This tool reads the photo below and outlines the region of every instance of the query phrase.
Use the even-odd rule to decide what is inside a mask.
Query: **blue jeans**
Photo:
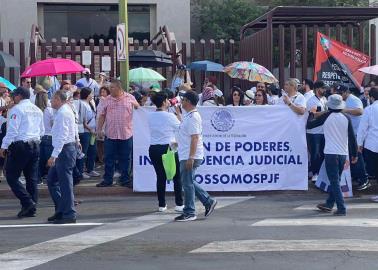
[[[201,164],[202,160],[194,160],[193,169],[189,171],[185,168],[186,160],[182,160],[184,161],[180,161],[180,169],[181,179],[183,187],[184,193],[184,207],[183,211],[184,215],[188,215],[191,216],[195,215],[195,197],[197,197],[205,207],[210,207],[213,202],[213,200],[208,193],[204,190],[202,188],[195,180],[195,174],[196,170]]]
[[[119,169],[121,174],[120,179],[121,184],[132,185],[129,175],[130,161],[130,157],[132,145],[132,137],[126,140],[120,140],[105,138],[104,145],[104,158],[105,166],[104,183],[111,185],[113,182],[113,178],[115,167],[115,162],[118,158]]]
[[[310,171],[314,174],[312,175],[318,174],[322,163],[324,159],[324,152],[323,154],[325,142],[324,135],[322,134],[309,134],[308,132],[307,136],[308,140],[308,147],[310,154]]]
[[[357,163],[353,164],[352,163],[350,168],[351,172],[351,175],[354,181],[355,180],[360,185],[365,183],[368,181],[368,177],[365,165],[364,158],[362,154],[363,153],[358,152],[358,158]]]
[[[64,146],[61,152],[55,162],[54,166],[50,168],[48,175],[47,181],[49,192],[55,205],[55,209],[56,213],[62,214],[64,218],[76,218],[76,211],[74,205],[73,180],[73,170],[75,166],[77,152],[76,148],[75,143],[69,143]]]
[[[79,173],[81,177],[84,171],[84,165],[87,159],[88,148],[89,148],[91,134],[89,132],[85,132],[83,133],[79,133],[79,135],[80,143],[82,147],[82,151],[85,156],[85,157],[81,159],[77,159],[76,164],[77,168],[79,172]]]
[[[326,206],[332,209],[335,203],[336,203],[338,211],[344,213],[346,212],[346,208],[344,202],[344,200],[340,185],[341,175],[343,171],[344,165],[346,160],[346,156],[340,155],[329,154],[325,154],[325,166],[327,175],[330,182],[330,187],[329,196],[326,202]]]
[[[52,141],[52,137],[46,135],[42,137],[40,145],[40,153],[39,164],[39,168],[38,172],[39,180],[41,180],[41,178],[48,174],[47,162],[51,155],[53,150]]]

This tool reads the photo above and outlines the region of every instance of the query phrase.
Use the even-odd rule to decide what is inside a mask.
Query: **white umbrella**
[[[364,67],[359,69],[359,71],[369,74],[376,75],[378,75],[378,65],[373,65],[375,66]]]

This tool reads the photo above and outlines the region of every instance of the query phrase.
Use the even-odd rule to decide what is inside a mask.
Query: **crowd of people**
[[[15,196],[20,200],[21,206],[18,218],[36,216],[38,197],[38,183],[46,183],[55,206],[55,212],[47,221],[60,224],[77,222],[73,186],[88,178],[102,176],[96,170],[96,164],[104,164],[104,174],[97,187],[110,187],[117,177],[119,186],[133,188],[132,169],[133,127],[132,122],[133,111],[143,106],[156,106],[156,111],[149,113],[148,123],[151,135],[149,156],[155,170],[159,213],[168,210],[165,198],[167,178],[161,157],[170,149],[176,149],[176,174],[173,179],[175,195],[175,211],[181,213],[175,221],[191,221],[196,219],[195,196],[204,204],[206,218],[213,212],[217,203],[193,178],[204,157],[201,116],[196,109],[197,106],[286,106],[298,115],[309,114],[306,132],[309,156],[309,178],[316,182],[323,160],[331,187],[326,203],[317,205],[321,211],[331,212],[335,202],[338,208],[334,215],[345,215],[346,211],[339,183],[345,163],[350,161],[352,177],[359,191],[370,187],[372,178],[378,179],[378,89],[372,81],[359,96],[343,84],[336,84],[329,88],[321,81],[289,79],[284,83],[284,90],[277,85],[270,85],[260,82],[250,89],[233,86],[228,97],[217,86],[216,77],[205,78],[200,95],[192,90],[192,86],[187,80],[185,67],[180,66],[172,81],[171,87],[163,90],[158,83],[132,84],[129,90],[125,92],[119,79],[109,79],[105,73],[100,73],[97,81],[92,78],[90,70],[85,68],[83,77],[74,84],[67,80],[60,81],[55,77],[38,78],[33,88],[31,78],[22,78],[21,86],[12,92],[0,83],[1,138],[2,142],[0,151],[6,179]]]

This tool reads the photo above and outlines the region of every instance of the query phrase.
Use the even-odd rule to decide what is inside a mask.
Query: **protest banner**
[[[351,89],[356,89],[359,93],[364,75],[365,74],[357,70],[363,67],[366,67],[370,65],[370,58],[369,56],[342,43],[331,39],[329,37],[318,32],[317,35],[316,58],[315,64],[314,81],[318,80],[322,80],[327,86],[331,86],[336,83],[341,83],[346,85]]]
[[[248,191],[271,190],[308,190],[308,184],[307,174],[308,166],[305,127],[307,116],[299,116],[286,106],[250,106],[246,107],[199,107],[198,109],[203,121],[203,135],[205,154],[204,161],[197,171],[194,179],[208,191]],[[133,122],[134,134],[133,139],[134,191],[147,192],[156,190],[156,175],[148,157],[149,139],[150,133],[148,125],[148,114],[153,108],[144,108],[134,111]],[[172,190],[172,183],[167,183],[167,190]]]

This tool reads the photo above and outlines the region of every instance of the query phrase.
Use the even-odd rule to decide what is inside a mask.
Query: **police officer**
[[[61,224],[76,223],[76,212],[74,204],[73,181],[73,170],[76,163],[77,149],[80,145],[78,138],[74,111],[67,102],[67,96],[65,92],[59,89],[53,96],[51,103],[52,107],[56,110],[56,113],[52,129],[52,139],[53,151],[48,161],[48,165],[50,168],[47,179],[48,188],[55,205],[55,211],[54,215],[48,218],[48,221],[57,224]]]
[[[19,218],[36,216],[36,204],[38,200],[38,191],[37,187],[38,179],[38,164],[40,149],[39,151],[40,137],[44,134],[43,115],[42,111],[30,101],[30,93],[29,89],[19,87],[12,92],[11,96],[16,105],[8,112],[8,118],[7,131],[2,143],[0,151],[0,156],[4,157],[7,152],[7,158],[5,166],[6,174],[6,179],[13,193],[20,201],[22,207],[18,215]],[[22,171],[26,180],[26,190],[19,180]]]

